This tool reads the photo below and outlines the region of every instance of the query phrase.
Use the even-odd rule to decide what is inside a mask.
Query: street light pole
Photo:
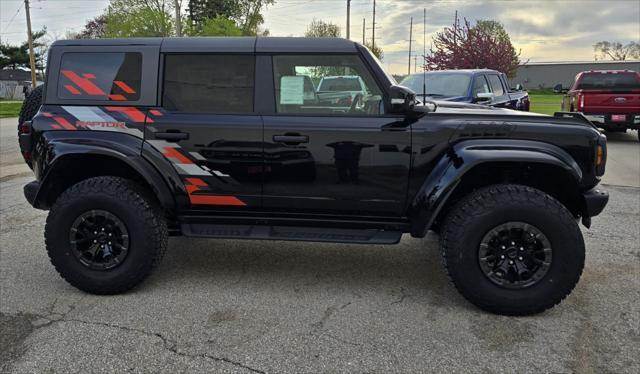
[[[346,30],[346,39],[350,39],[350,6],[351,0],[347,0],[347,11]]]

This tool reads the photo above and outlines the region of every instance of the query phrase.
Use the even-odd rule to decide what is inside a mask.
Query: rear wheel
[[[167,228],[165,220],[155,204],[138,185],[125,179],[114,177],[97,177],[82,181],[68,189],[59,197],[49,213],[45,229],[45,241],[50,260],[62,277],[72,285],[86,292],[97,294],[115,294],[125,292],[143,281],[161,259],[167,246]]]
[[[476,191],[462,200],[452,209],[444,223],[442,233],[443,256],[447,270],[455,286],[465,298],[480,308],[494,313],[508,315],[525,315],[539,313],[557,304],[570,293],[580,278],[584,264],[585,251],[583,238],[575,219],[567,209],[555,199],[541,191],[521,185],[495,185]]]

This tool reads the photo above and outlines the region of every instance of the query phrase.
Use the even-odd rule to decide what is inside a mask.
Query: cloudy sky
[[[503,23],[517,49],[522,50],[521,59],[534,62],[547,61],[575,61],[594,60],[592,45],[597,41],[604,40],[627,42],[632,41],[640,42],[640,0],[413,0],[376,0],[376,44],[381,45],[385,53],[384,64],[393,73],[407,73],[409,23],[412,16],[414,21],[414,49],[421,53],[423,44],[423,8],[427,9],[426,26],[427,46],[433,35],[447,25],[452,24],[456,9],[460,17],[473,21],[477,19],[493,19]],[[346,0],[277,0],[275,5],[269,7],[264,13],[266,22],[263,26],[274,36],[301,36],[313,18],[334,22],[342,28],[342,36],[346,36]],[[100,14],[109,0],[32,0],[32,21],[34,30],[46,25],[52,38],[63,38],[67,31],[80,29],[86,20]],[[0,0],[0,37],[3,42],[19,43],[25,39],[25,16],[22,0]],[[351,39],[362,42],[362,18],[366,19],[365,37],[370,41],[371,33],[373,0],[351,0]]]

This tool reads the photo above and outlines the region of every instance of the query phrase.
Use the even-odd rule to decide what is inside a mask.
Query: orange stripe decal
[[[207,186],[206,182],[199,178],[186,178],[186,181],[190,184],[196,186],[202,187]]]
[[[158,111],[160,110],[153,109],[152,110],[148,111],[152,114],[156,116],[162,116],[162,112]]]
[[[125,101],[128,99],[124,96],[119,94],[110,94],[108,96],[110,100],[119,101]]]
[[[81,77],[72,71],[66,70],[62,70],[63,75],[69,79],[87,93],[87,94],[95,96],[98,95],[107,95],[102,90],[88,79]]]
[[[77,130],[77,128],[70,123],[63,117],[54,117],[54,119],[59,125],[65,129],[70,130]]]
[[[180,163],[185,164],[193,164],[193,162],[174,148],[170,147],[165,147],[163,153],[166,157],[170,157],[175,159],[176,160]]]
[[[72,85],[64,85],[65,89],[66,89],[74,95],[78,95],[82,93]]]
[[[134,90],[124,82],[122,81],[115,80],[113,83],[120,88],[126,93],[129,94],[133,94],[137,92]]]
[[[133,107],[119,107],[109,106],[105,108],[110,111],[120,112],[124,114],[132,120],[136,122],[145,122],[145,114],[137,108]],[[151,118],[147,118],[147,123],[153,123],[153,120]]]
[[[191,195],[190,193],[189,198],[191,203],[197,205],[216,205],[239,206],[247,206],[244,202],[233,196],[224,196],[202,195]]]

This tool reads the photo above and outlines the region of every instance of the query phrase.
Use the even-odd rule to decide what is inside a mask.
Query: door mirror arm
[[[413,113],[416,102],[416,96],[414,92],[410,89],[406,87],[398,85],[392,85],[390,88],[390,100],[388,104],[391,113],[402,114],[408,114]]]

